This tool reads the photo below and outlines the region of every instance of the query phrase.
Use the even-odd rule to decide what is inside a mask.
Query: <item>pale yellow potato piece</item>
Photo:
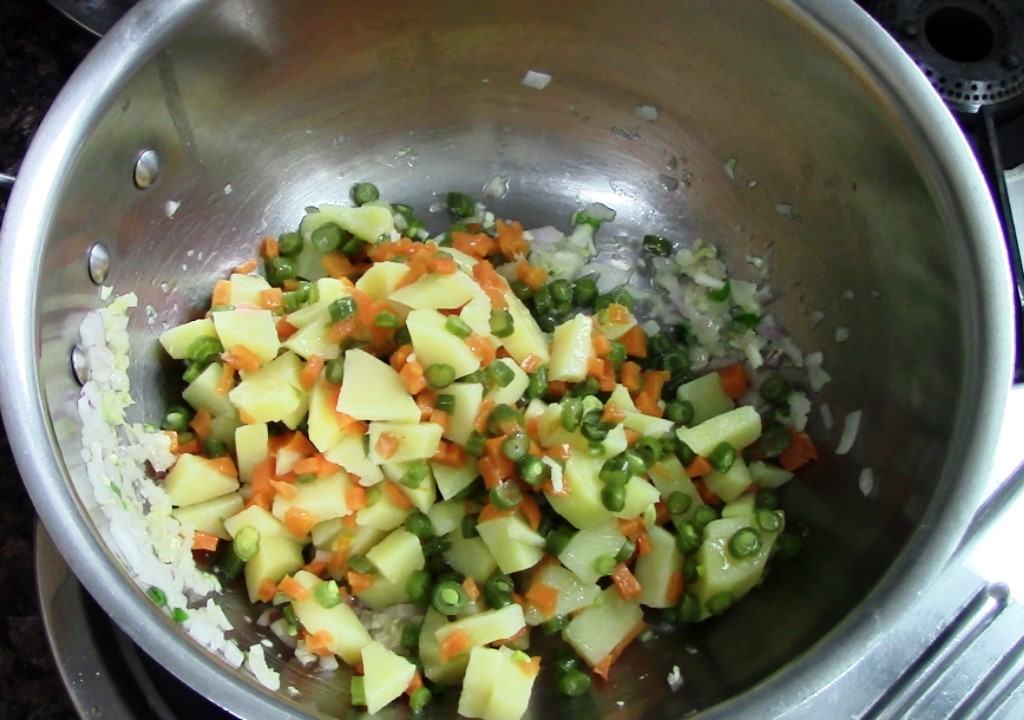
[[[378,463],[394,463],[431,458],[436,453],[442,437],[442,427],[435,423],[409,423],[371,422],[369,426],[369,460]],[[393,455],[385,458],[380,456],[377,450],[378,441],[384,433],[389,433],[397,439],[397,448]]]
[[[592,326],[590,318],[582,314],[578,314],[556,328],[553,335],[550,364],[548,370],[549,379],[557,381],[579,382],[586,379],[588,360],[595,355],[591,338]]]
[[[470,277],[461,271],[446,275],[440,274],[428,274],[411,284],[396,290],[390,294],[390,299],[414,309],[452,309],[461,307],[483,293],[478,284]]]
[[[424,568],[425,560],[420,539],[403,528],[397,528],[366,553],[365,557],[373,563],[383,577],[394,582],[406,580],[412,572]]]
[[[295,497],[287,498],[281,494],[276,495],[273,502],[272,512],[275,517],[284,522],[289,511],[296,507],[312,516],[316,523],[347,515],[351,512],[346,503],[346,490],[352,484],[344,473],[337,473],[327,477],[314,479],[308,482],[295,484]]]
[[[425,369],[435,364],[448,364],[454,369],[456,378],[469,374],[480,368],[480,360],[463,339],[449,332],[445,327],[446,317],[435,310],[421,309],[410,312],[406,320],[406,325],[409,331],[417,359]]]
[[[297,426],[296,419],[300,420],[305,414],[307,393],[302,389],[300,378],[303,363],[294,353],[286,352],[256,372],[247,374],[246,378],[228,393],[228,397],[241,413],[248,415],[252,422],[264,422],[283,421],[291,427]]]
[[[389,240],[395,228],[391,210],[386,207],[367,205],[359,207],[351,207],[329,204],[322,204],[317,211],[306,215],[300,224],[300,232],[306,242],[310,241],[313,230],[331,221],[365,242],[376,243],[382,240]]]
[[[449,415],[447,426],[443,433],[444,437],[460,445],[465,445],[473,431],[473,424],[483,400],[483,386],[478,383],[454,383],[440,393],[452,395],[455,399],[455,408]]]
[[[408,265],[398,262],[386,261],[373,264],[355,283],[355,287],[368,295],[375,301],[385,300],[394,293],[399,283],[409,271]]]
[[[316,319],[302,327],[282,343],[283,347],[295,353],[305,359],[318,355],[326,360],[337,358],[341,353],[341,348],[338,342],[331,339],[331,324],[329,313],[325,311]]]
[[[215,362],[209,365],[193,382],[188,385],[182,393],[183,399],[196,410],[205,409],[213,416],[234,413],[235,409],[228,395],[218,392],[217,388],[222,377],[223,367],[221,363]]]
[[[303,328],[315,320],[321,320],[329,317],[328,310],[331,303],[340,298],[351,295],[351,290],[348,284],[339,279],[327,277],[317,279],[318,300],[288,315],[287,319],[290,324],[298,328]]]
[[[217,497],[185,507],[180,507],[172,511],[172,516],[184,526],[196,531],[204,532],[224,540],[231,538],[224,526],[223,521],[239,512],[243,507],[244,501],[241,495],[236,492]]]
[[[529,384],[529,376],[515,361],[510,358],[500,358],[494,361],[504,365],[513,372],[513,380],[505,387],[496,386],[486,395],[496,404],[502,404],[515,405],[523,396]]]
[[[251,505],[233,516],[226,518],[223,522],[225,529],[233,539],[243,528],[250,526],[259,533],[261,541],[265,538],[273,537],[287,539],[294,543],[299,542],[282,523],[268,511],[256,505]]]
[[[343,435],[340,424],[338,423],[332,389],[337,386],[330,386],[323,378],[319,378],[314,384],[311,390],[307,421],[308,431],[307,436],[311,443],[321,452],[325,452],[339,443],[342,439]]]
[[[542,331],[530,312],[520,299],[516,297],[509,289],[505,294],[505,299],[514,324],[513,332],[510,336],[503,339],[502,343],[516,363],[521,363],[531,354],[537,356],[544,365],[550,363],[549,339],[548,335]]]
[[[358,477],[360,486],[368,487],[383,481],[384,476],[378,464],[369,459],[363,441],[363,436],[351,435],[342,435],[339,441],[332,447],[324,453],[325,459],[343,468],[349,473]]]
[[[405,658],[387,649],[377,641],[365,645],[362,649],[361,655],[364,672],[364,692],[367,705],[367,712],[372,715],[403,694],[416,672],[416,666]]]
[[[349,605],[342,603],[331,608],[325,608],[312,596],[300,601],[296,600],[292,601],[292,606],[299,621],[309,633],[326,632],[332,638],[327,647],[345,662],[353,666],[360,661],[362,649],[371,643],[372,639],[365,627]],[[322,582],[315,576],[303,570],[294,574],[296,580],[312,591]]]
[[[230,276],[230,292],[228,304],[237,307],[244,306],[261,307],[260,296],[261,292],[271,287],[264,277],[257,275],[247,275],[235,273]]]
[[[477,529],[501,570],[508,575],[534,566],[543,558],[545,541],[543,537],[531,529],[527,523],[518,515],[495,518],[479,524]]]
[[[174,359],[180,360],[186,359],[189,347],[197,339],[203,337],[218,338],[212,319],[208,318],[202,318],[168,329],[160,335],[159,341],[169,355]]]
[[[233,492],[239,488],[237,476],[222,473],[220,469],[205,458],[188,453],[184,453],[178,457],[174,465],[163,481],[163,487],[173,505],[181,507],[197,504]]]
[[[304,562],[300,545],[292,539],[272,536],[265,536],[260,539],[259,553],[245,564],[244,574],[250,602],[256,603],[259,593],[259,589],[264,580],[268,579],[277,584],[285,575],[293,573],[301,568]]]
[[[486,337],[490,337],[496,346],[500,346],[503,341],[490,335],[490,316],[492,308],[491,302],[485,295],[481,294],[472,299],[460,312],[460,317],[472,330],[476,334]]]
[[[255,309],[219,311],[212,313],[213,322],[223,346],[227,351],[240,346],[246,348],[257,356],[264,366],[277,356],[280,346],[273,314],[269,310]]]
[[[363,350],[353,349],[346,351],[344,359],[344,380],[338,399],[337,410],[357,419],[371,421],[387,421],[413,423],[419,420],[421,411],[407,390],[397,372],[386,363]]]

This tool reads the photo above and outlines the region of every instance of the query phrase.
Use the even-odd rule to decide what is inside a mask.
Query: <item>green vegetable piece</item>
[[[530,301],[533,297],[533,292],[526,283],[516,278],[509,283],[510,288],[515,296],[524,302]]]
[[[556,305],[567,303],[571,305],[574,300],[574,292],[572,286],[567,279],[562,278],[554,281],[548,284],[548,289],[553,301]]]
[[[779,535],[776,541],[775,549],[778,557],[785,559],[790,559],[796,556],[802,548],[803,540],[796,532],[786,531]]]
[[[588,674],[578,670],[572,670],[564,675],[559,681],[559,692],[569,697],[578,697],[587,693],[591,684],[591,678]]]
[[[367,702],[365,692],[365,680],[364,676],[358,675],[352,675],[350,682],[350,701],[353,706],[366,706]]]
[[[578,429],[582,421],[583,415],[583,410],[582,401],[578,398],[568,398],[562,402],[560,417],[561,426],[568,432],[573,432]]]
[[[719,518],[719,513],[714,507],[707,505],[700,505],[694,512],[692,522],[698,533],[703,533],[704,528],[711,522]]]
[[[762,539],[760,533],[755,529],[751,527],[744,527],[734,533],[729,540],[727,547],[730,554],[737,559],[741,559],[749,557],[758,552],[762,546]]]
[[[664,417],[674,424],[681,425],[688,425],[692,422],[694,415],[694,407],[689,401],[683,400],[673,400],[666,404]]]
[[[786,379],[778,374],[772,374],[765,379],[761,384],[758,391],[762,398],[773,405],[777,405],[785,402],[786,398],[791,394],[793,389]]]
[[[286,280],[297,278],[297,270],[295,264],[291,258],[280,256],[269,260],[265,263],[265,273],[269,284],[276,287],[281,287]]]
[[[429,467],[426,461],[422,460],[416,460],[410,462],[407,466],[406,470],[400,478],[399,483],[412,489],[418,488],[429,472]]]
[[[380,196],[379,189],[373,184],[369,182],[361,182],[354,185],[351,192],[352,198],[355,204],[361,206],[367,203],[377,201]]]
[[[381,311],[374,317],[374,326],[378,328],[387,329],[393,329],[397,327],[399,320],[398,316],[394,312],[388,311]]]
[[[625,506],[626,494],[625,485],[606,485],[602,488],[601,495],[602,503],[610,512],[621,512]]]
[[[165,607],[167,603],[167,597],[163,590],[155,586],[150,586],[146,592],[148,597],[159,607]]]
[[[763,455],[768,458],[777,457],[789,447],[792,441],[792,438],[787,428],[778,423],[772,423],[767,425],[764,429],[758,443]]]
[[[768,532],[776,532],[782,528],[783,524],[783,519],[779,512],[772,509],[765,508],[761,508],[756,511],[755,516],[758,527],[762,530]]]
[[[459,192],[448,192],[446,199],[447,210],[453,215],[460,218],[468,218],[473,216],[475,212],[475,202],[469,195]]]
[[[701,544],[701,535],[692,522],[686,522],[679,527],[676,537],[676,547],[681,553],[685,555],[696,552]]]
[[[762,488],[757,491],[755,498],[755,507],[761,509],[776,510],[779,506],[779,498],[777,493],[774,489],[768,488]]]
[[[184,432],[188,430],[192,415],[188,409],[180,405],[175,405],[168,409],[165,413],[161,421],[161,429],[179,432]]]
[[[577,305],[584,307],[591,307],[593,304],[598,294],[596,282],[591,277],[584,277],[579,279],[574,283],[572,300]]]
[[[487,424],[487,428],[490,435],[495,436],[508,434],[520,428],[524,419],[517,410],[508,404],[500,404],[495,407],[488,416]]]
[[[517,471],[521,479],[533,488],[541,488],[550,478],[550,468],[545,464],[541,458],[527,454],[517,461]],[[527,446],[529,442],[527,439]]]
[[[639,476],[644,474],[647,470],[647,464],[642,456],[632,448],[623,451],[622,456],[632,476]]]
[[[224,349],[219,339],[208,336],[201,336],[192,341],[186,351],[187,359],[198,365],[207,365],[217,360],[220,356]]]
[[[522,502],[522,492],[516,483],[507,480],[501,482],[497,486],[490,489],[489,494],[490,501],[494,506],[500,510],[511,510],[516,508]]]
[[[661,257],[668,257],[672,252],[672,244],[668,239],[654,234],[648,234],[643,237],[642,246],[645,251]]]
[[[616,367],[620,366],[625,360],[627,356],[625,345],[618,341],[611,341],[611,346],[607,358],[612,361]]]
[[[431,605],[438,612],[447,616],[454,615],[463,609],[468,603],[468,596],[461,584],[452,580],[446,580],[438,583],[434,588],[431,594]]]
[[[408,515],[404,523],[405,529],[411,534],[421,539],[428,539],[434,535],[433,526],[428,516],[421,512],[415,512]]]
[[[550,291],[549,286],[545,285],[540,288],[534,293],[533,300],[536,315],[541,316],[548,314],[554,309],[554,302]]]
[[[233,551],[238,557],[244,561],[248,561],[254,558],[259,551],[261,536],[259,531],[251,525],[245,525],[236,533],[233,543]]]
[[[484,583],[483,594],[487,606],[492,609],[499,609],[506,606],[512,602],[512,594],[515,590],[515,586],[511,577],[499,571],[495,571]]]
[[[527,457],[530,447],[530,439],[524,432],[518,431],[509,435],[502,443],[502,452],[505,457],[513,461],[518,461]]]
[[[615,557],[611,555],[601,555],[594,560],[594,569],[602,576],[606,576],[612,574],[617,564]]]
[[[721,615],[731,608],[735,601],[733,594],[728,591],[722,591],[707,599],[706,603],[707,611],[713,615]]]
[[[348,257],[351,258],[355,257],[363,248],[365,244],[362,240],[354,236],[350,236],[344,240],[341,246],[341,252]]]
[[[634,298],[625,287],[621,287],[611,293],[611,303],[618,304],[624,307],[632,313],[635,308]]]
[[[464,515],[460,524],[461,535],[465,539],[470,539],[479,536],[479,534],[476,527],[478,522],[478,514]]]
[[[687,512],[690,508],[693,501],[690,495],[679,491],[674,491],[668,497],[666,503],[671,514],[678,515]]]
[[[229,451],[227,444],[223,441],[211,436],[203,439],[203,453],[209,458],[218,458],[226,456]]]
[[[342,384],[344,377],[344,361],[342,357],[338,357],[331,360],[326,363],[324,371],[324,376],[327,382],[338,385]]]
[[[428,384],[431,388],[438,389],[446,388],[454,382],[455,378],[455,369],[450,365],[442,363],[437,363],[428,367],[425,372],[425,378]]]
[[[627,538],[618,551],[615,556],[617,563],[624,563],[631,558],[636,550],[636,542]]]
[[[569,618],[564,615],[559,615],[551,618],[541,623],[541,628],[545,636],[549,636],[559,632],[569,625]]]
[[[685,593],[678,607],[678,617],[681,623],[691,623],[698,622],[701,618],[701,611],[699,599],[694,595],[689,593]]]
[[[563,525],[552,531],[548,534],[545,540],[545,550],[549,555],[557,556],[561,554],[566,548],[576,533],[571,527]]]
[[[425,570],[415,570],[410,575],[406,582],[405,589],[412,602],[418,605],[424,605],[428,602],[432,580],[431,574]]]
[[[549,388],[548,381],[548,374],[546,366],[540,366],[534,373],[530,374],[527,388],[525,393],[525,397],[530,400],[544,397],[547,393]]]
[[[725,473],[729,471],[735,462],[736,458],[736,451],[734,447],[727,442],[722,442],[715,447],[710,454],[708,460],[712,467],[720,473]]]
[[[607,485],[618,486],[623,486],[627,484],[630,478],[630,472],[628,463],[623,455],[621,454],[605,461],[602,466],[599,472],[599,479]]]
[[[473,333],[472,328],[460,317],[456,315],[448,315],[445,321],[445,327],[448,332],[460,338],[469,338]]]
[[[491,332],[495,337],[504,338],[511,336],[514,332],[514,322],[511,313],[506,309],[500,309],[491,311],[490,320],[490,328]]]
[[[350,296],[345,296],[332,302],[328,307],[329,314],[332,322],[341,322],[350,319],[355,315],[357,308],[355,300]]]
[[[450,414],[456,409],[456,398],[453,394],[444,393],[438,395],[435,401],[435,407],[441,411]]]
[[[310,237],[310,241],[316,250],[324,254],[335,251],[341,247],[343,239],[343,231],[341,227],[333,223],[327,223],[313,231]]]
[[[375,573],[375,565],[363,555],[355,554],[349,557],[348,562],[349,568],[354,571],[361,574],[371,574]]]
[[[493,383],[502,388],[507,387],[515,378],[515,371],[511,369],[508,365],[502,362],[493,362],[487,368],[487,373]]]
[[[451,549],[451,541],[446,538],[440,537],[431,537],[423,543],[423,552],[425,557],[429,557],[437,555],[441,555]]]
[[[171,617],[175,622],[179,624],[183,623],[188,620],[189,616],[188,612],[182,608],[177,607],[173,609]]]
[[[729,299],[731,292],[731,287],[729,282],[727,279],[720,289],[709,289],[707,295],[709,299],[715,302],[723,302]]]
[[[409,706],[412,713],[419,714],[423,712],[426,707],[433,699],[433,694],[427,687],[422,686],[413,691],[409,699]]]
[[[315,600],[323,608],[328,609],[340,605],[343,601],[343,597],[337,584],[333,579],[315,586],[312,593]]]
[[[303,248],[304,242],[302,236],[296,232],[287,232],[280,236],[278,242],[278,249],[279,255],[286,257],[293,257],[299,254]]]
[[[406,649],[415,650],[419,648],[419,637],[422,627],[422,622],[410,621],[403,626],[400,642],[401,646]]]

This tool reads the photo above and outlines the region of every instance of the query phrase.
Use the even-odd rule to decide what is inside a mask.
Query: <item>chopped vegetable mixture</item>
[[[166,331],[159,339],[170,357],[185,363],[183,404],[168,408],[162,420],[177,460],[162,481],[179,521],[193,532],[193,549],[229,580],[243,575],[250,601],[269,605],[296,641],[297,656],[335,658],[353,669],[348,693],[372,714],[403,696],[415,712],[427,705],[440,685],[462,685],[458,711],[466,717],[517,720],[525,711],[543,659],[528,654],[531,633],[559,634],[573,654],[542,662],[568,697],[586,694],[596,676],[607,680],[617,658],[651,620],[690,623],[724,613],[758,584],[772,555],[793,553],[800,538],[787,530],[775,490],[817,454],[809,436],[776,420],[794,390],[784,378],[737,362],[696,374],[691,360],[700,340],[685,322],[651,335],[638,320],[635,294],[624,285],[603,292],[601,276],[552,276],[552,262],[531,261],[531,235],[516,222],[498,220],[464,193],[448,193],[447,208],[456,221],[445,233],[431,238],[411,206],[384,203],[376,186],[361,182],[353,188],[354,206],[324,205],[305,214],[298,231],[264,239],[257,259],[216,283],[206,316]],[[742,332],[756,326],[760,317],[731,302],[729,279],[705,283],[706,300],[731,310]],[[413,608],[400,632],[379,638],[363,623],[367,613],[398,607]],[[611,213],[577,212],[571,236],[588,242]],[[662,259],[676,252],[669,239],[647,234],[641,252]],[[768,413],[749,402],[753,380]]]

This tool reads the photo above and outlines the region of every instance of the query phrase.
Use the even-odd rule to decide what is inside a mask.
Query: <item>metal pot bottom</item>
[[[35,565],[38,593],[44,624],[57,667],[77,713],[84,718],[171,720],[188,717],[194,720],[226,720],[233,717],[182,683],[137,647],[127,635],[105,614],[77,580],[57,550],[41,523],[37,523],[35,537]]]

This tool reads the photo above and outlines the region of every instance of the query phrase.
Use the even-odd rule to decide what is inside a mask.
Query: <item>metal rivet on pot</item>
[[[159,155],[155,150],[147,149],[140,153],[136,161],[134,171],[134,181],[136,186],[140,189],[145,190],[152,186],[156,181],[160,172],[160,159]]]
[[[86,353],[79,345],[75,345],[72,349],[70,358],[71,368],[76,380],[80,386],[84,386],[88,378],[88,362]]]
[[[111,261],[110,253],[108,248],[103,242],[96,242],[89,248],[87,262],[89,274],[91,279],[95,284],[100,285],[104,283],[109,273]]]

